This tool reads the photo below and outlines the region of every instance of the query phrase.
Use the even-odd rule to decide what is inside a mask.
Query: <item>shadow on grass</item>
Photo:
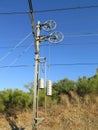
[[[25,128],[20,128],[14,123],[15,122],[11,120],[8,113],[7,115],[6,113],[6,119],[8,122],[11,128],[11,130],[25,130]],[[16,115],[14,115],[15,117],[13,118],[17,118]]]

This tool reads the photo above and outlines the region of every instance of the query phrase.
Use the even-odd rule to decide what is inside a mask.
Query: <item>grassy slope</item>
[[[67,95],[61,95],[61,100],[60,104],[56,105],[58,104],[53,105],[53,103],[51,106],[47,106],[46,113],[46,115],[43,108],[39,108],[39,116],[41,117],[45,117],[45,121],[40,125],[38,130],[98,130],[98,97],[96,97],[92,102],[88,95],[83,99],[82,100],[78,97],[76,95],[72,94],[74,98],[72,99],[74,100],[69,101],[69,99]],[[32,121],[32,112],[30,111],[26,111],[26,112],[19,114],[18,114],[16,119],[12,119],[12,117],[11,116],[11,120],[16,123],[18,127],[25,127],[26,130],[30,130],[32,129],[31,125]],[[10,127],[7,121],[6,120],[4,115],[2,116],[0,116],[0,130],[10,130]]]

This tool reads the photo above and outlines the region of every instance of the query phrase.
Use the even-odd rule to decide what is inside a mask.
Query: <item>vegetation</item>
[[[39,130],[41,129],[50,130],[67,130],[71,129],[76,130],[87,130],[98,130],[98,70],[95,75],[92,77],[88,78],[84,76],[85,77],[79,77],[77,81],[77,82],[70,80],[66,78],[59,81],[55,83],[53,83],[53,95],[51,96],[45,96],[46,90],[44,89],[40,89],[39,92],[39,113],[39,117],[45,117],[45,121],[41,124]],[[6,89],[0,92],[0,129],[9,129],[9,130],[13,127],[10,126],[14,124],[19,128],[24,128],[28,130],[31,130],[32,125],[32,119],[33,113],[32,109],[33,101],[33,83],[30,83],[24,86],[28,91],[26,92],[23,91],[18,89]]]
[[[23,110],[27,108],[30,108],[32,104],[31,99],[29,94],[22,91],[23,90],[14,89],[16,90],[8,89],[7,90],[1,91],[0,94],[0,112],[6,112],[15,111],[19,111]]]
[[[90,96],[92,101],[94,99],[92,98],[98,95],[98,70],[95,75],[92,77],[88,78],[84,77],[80,78],[80,76],[77,82],[70,80],[66,78],[56,83],[53,83],[53,95],[50,99],[50,97],[47,97],[47,104],[49,104],[49,105],[54,103],[56,104],[61,103],[62,97],[62,95],[67,95],[69,101],[74,101],[75,98],[72,93],[73,91],[75,94],[76,95],[82,99],[85,98],[86,95],[89,95],[89,98]],[[25,92],[21,90],[15,89],[16,90],[8,89],[4,90],[0,92],[0,112],[4,112],[11,111],[13,109],[15,111],[23,111],[29,108],[30,109],[32,108],[33,100],[33,83],[32,83],[25,85],[25,89],[26,87],[28,90],[28,92]],[[39,90],[39,106],[44,106],[45,104],[45,90]]]

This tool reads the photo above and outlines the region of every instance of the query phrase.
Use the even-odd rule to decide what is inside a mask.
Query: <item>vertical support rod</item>
[[[47,113],[46,112],[47,103],[46,105],[46,58],[44,64],[45,70],[45,77],[44,75],[45,81],[45,85],[44,83],[45,89],[45,118]]]
[[[38,116],[38,87],[39,73],[39,49],[40,39],[39,41],[40,33],[40,21],[38,21],[38,23],[36,27],[36,31],[35,44],[35,72],[34,79],[35,77],[34,82],[34,92],[33,107],[33,119],[32,130],[37,130],[37,126],[38,120],[37,122]]]

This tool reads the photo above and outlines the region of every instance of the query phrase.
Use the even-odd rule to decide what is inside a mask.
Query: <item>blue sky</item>
[[[38,20],[39,20],[43,23],[48,20],[55,20],[57,24],[56,31],[61,31],[64,35],[64,39],[61,44],[53,45],[48,42],[41,42],[40,53],[40,57],[47,57],[47,64],[66,64],[68,65],[50,66],[46,69],[46,79],[50,79],[54,82],[58,81],[64,78],[68,78],[76,81],[80,75],[80,77],[85,76],[89,77],[94,75],[98,66],[98,64],[92,65],[71,65],[78,63],[98,63],[98,34],[98,8],[87,8],[83,9],[78,9],[59,11],[39,13],[34,13],[35,22],[36,25]],[[27,46],[29,46],[33,43],[33,38],[32,34],[30,35],[32,30],[31,25],[30,18],[28,14],[15,14],[7,15],[1,13],[12,12],[29,12],[28,0],[4,0],[0,2],[0,68],[0,90],[3,90],[5,88],[15,88],[24,89],[24,85],[34,81],[34,66],[30,66],[34,64],[34,51],[35,53],[34,45],[27,50]],[[51,1],[49,0],[32,0],[34,11],[43,10],[49,10],[63,8],[68,8],[80,6],[93,6],[98,5],[98,1],[96,0],[58,0]],[[29,67],[25,67],[2,68],[2,66],[8,66],[10,65],[14,66],[21,65],[30,65]],[[44,77],[44,67],[40,67],[40,76]],[[52,32],[46,32],[41,29],[41,35],[48,35]],[[21,42],[27,35],[28,37],[22,44]],[[19,47],[15,49],[15,46],[20,43]],[[20,47],[24,45],[26,47]],[[14,49],[10,48],[14,46]]]

